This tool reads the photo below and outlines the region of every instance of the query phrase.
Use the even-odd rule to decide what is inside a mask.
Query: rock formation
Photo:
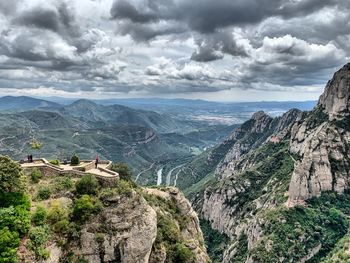
[[[324,110],[329,116],[331,120],[341,118],[345,116],[349,116],[350,110],[350,62],[337,72],[334,75],[331,81],[329,81],[325,89],[324,93],[320,97],[318,106]]]
[[[283,236],[278,239],[279,231],[288,231],[283,226],[289,219],[289,215],[298,214],[300,207],[293,208],[297,205],[311,205],[306,201],[313,197],[320,197],[322,192],[331,191],[343,193],[350,187],[350,63],[338,71],[327,85],[325,91],[314,110],[310,112],[301,112],[297,110],[292,110],[277,118],[272,118],[262,112],[258,112],[248,121],[235,130],[229,139],[232,146],[216,168],[216,181],[206,186],[202,194],[198,194],[191,200],[203,219],[207,220],[214,229],[229,236],[232,241],[227,247],[222,262],[243,262],[247,263],[270,262],[305,262],[312,258],[316,257],[321,250],[327,250],[317,238],[308,248],[307,244],[308,235],[305,231],[306,225],[301,229],[302,220],[313,220],[312,216],[308,215],[302,219],[298,216],[292,217],[288,230],[291,236],[287,238],[287,248],[293,244],[303,244],[296,255],[281,252],[278,244],[286,240]],[[320,229],[328,224],[320,224],[315,227]],[[324,234],[321,230],[320,235]]]
[[[350,63],[335,73],[332,80],[328,82],[325,91],[321,97],[317,106],[302,123],[297,123],[293,126],[290,147],[290,151],[298,157],[290,184],[288,205],[293,206],[299,204],[303,205],[308,198],[320,196],[322,192],[331,190],[336,192],[343,193],[345,189],[349,188],[350,182],[350,154],[349,150],[350,138],[349,114],[350,104]]]
[[[173,224],[181,230],[181,238],[194,256],[194,262],[203,263],[211,262],[204,246],[204,242],[197,215],[192,208],[188,200],[175,188],[164,188],[163,190],[143,188],[143,191],[148,198],[158,200],[157,202],[150,201],[146,201],[142,194],[133,191],[129,196],[120,196],[116,195],[108,197],[104,201],[105,206],[102,211],[83,226],[78,242],[72,247],[75,254],[81,256],[90,263],[107,263],[111,262],[130,263],[159,263],[166,262],[167,258],[167,251],[165,247],[162,243],[156,245],[156,239],[158,231],[158,222],[159,214],[165,214],[171,219]],[[176,208],[176,214],[171,214],[163,207],[170,203]],[[180,226],[179,219],[183,220]]]

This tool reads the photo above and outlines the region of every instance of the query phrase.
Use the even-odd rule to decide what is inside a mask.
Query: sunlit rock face
[[[334,74],[333,79],[329,81],[323,94],[321,95],[318,106],[324,110],[329,116],[331,120],[337,118],[341,118],[345,116],[349,116],[350,108],[350,63],[344,66],[344,67]]]
[[[289,198],[288,205],[293,206],[299,204],[304,204],[307,199],[320,196],[321,192],[332,190],[341,193],[350,186],[350,181],[349,171],[350,163],[350,154],[349,149],[350,137],[349,114],[350,104],[349,100],[350,96],[350,64],[346,64],[342,69],[335,73],[333,79],[329,81],[324,92],[321,97],[317,106],[303,122],[295,124],[292,129],[292,135],[290,151],[300,157],[296,163],[289,190]]]

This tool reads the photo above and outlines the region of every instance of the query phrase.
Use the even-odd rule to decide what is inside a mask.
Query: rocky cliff
[[[172,262],[171,257],[168,253],[175,253],[168,247],[167,238],[158,236],[164,234],[168,235],[176,234],[174,242],[181,244],[191,252],[193,256],[181,262],[209,262],[197,216],[184,196],[176,188],[164,188],[163,190],[146,188],[141,190],[141,195],[134,191],[128,196],[108,196],[104,202],[109,204],[95,217],[86,224],[82,229],[79,242],[76,247],[75,254],[83,256],[89,263],[120,262],[132,262],[149,263]],[[167,218],[167,223],[172,225],[174,228],[172,233],[161,233],[163,230],[162,219]],[[170,206],[174,206],[175,211],[170,210]],[[96,234],[100,235],[100,239],[96,238]]]
[[[321,262],[348,230],[347,218],[350,214],[348,207],[350,181],[349,177],[350,157],[349,147],[350,137],[349,99],[350,93],[350,63],[337,72],[328,84],[315,109],[310,112],[290,111],[278,118],[272,118],[261,112],[256,113],[250,120],[234,131],[229,140],[234,141],[216,168],[215,179],[204,185],[202,190],[191,196],[191,200],[202,218],[208,222],[212,228],[229,236],[231,240],[223,255],[222,262],[242,262],[246,263],[277,262]],[[334,191],[344,195],[333,195]]]
[[[312,197],[319,197],[323,191],[334,191],[342,193],[349,188],[350,180],[350,154],[349,150],[350,140],[350,78],[350,63],[334,74],[333,80],[329,81],[324,92],[320,98],[318,105],[308,116],[303,122],[297,123],[293,126],[290,147],[290,151],[298,157],[293,174],[289,190],[289,200],[288,205],[293,206],[299,204],[304,204],[306,200]]]
[[[42,177],[34,182],[29,178],[29,187],[28,191],[32,197],[32,218],[40,217],[40,220],[33,219],[32,225],[28,235],[28,240],[24,238],[21,250],[21,262],[33,262],[56,263],[62,262],[111,263],[159,263],[164,262],[203,263],[210,262],[205,246],[197,215],[184,195],[175,188],[142,188],[128,181],[120,180],[115,184],[107,187],[100,185],[93,178],[87,177],[83,179],[51,175]],[[49,196],[41,196],[42,188],[49,192]],[[83,188],[79,188],[78,184],[84,184]],[[31,174],[27,175],[31,179]]]

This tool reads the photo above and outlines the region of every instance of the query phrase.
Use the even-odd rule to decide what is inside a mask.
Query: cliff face
[[[346,116],[349,116],[350,108],[350,62],[337,72],[334,75],[331,81],[329,81],[326,87],[324,92],[321,96],[319,100],[318,106],[324,110],[329,116],[331,120],[336,119],[340,119]]]
[[[189,202],[177,188],[145,188],[137,186],[131,182],[122,180],[108,186],[98,185],[98,181],[90,189],[88,194],[83,194],[75,188],[84,179],[52,175],[44,177],[33,183],[30,179],[28,191],[32,197],[32,218],[36,217],[38,213],[38,206],[47,211],[46,216],[41,215],[41,219],[33,224],[29,232],[29,240],[23,240],[23,245],[21,249],[21,262],[31,263],[37,262],[50,263],[69,262],[76,263],[80,262],[97,263],[158,263],[167,262],[190,263],[205,263],[210,262],[205,246],[197,215],[192,208]],[[38,196],[41,190],[50,186],[51,195],[43,200]],[[45,231],[44,237],[33,233],[40,231]]]
[[[290,146],[290,151],[299,157],[295,167],[289,189],[289,198],[288,205],[293,206],[297,204],[304,204],[306,200],[312,197],[319,197],[322,192],[331,190],[342,193],[349,188],[350,182],[350,154],[349,150],[350,138],[350,110],[350,63],[338,71],[327,85],[325,91],[321,97],[317,106],[308,116],[303,122],[297,123],[292,127],[292,136]]]
[[[236,141],[216,169],[216,175],[219,181],[205,189],[203,197],[199,195],[193,201],[200,212],[203,219],[208,220],[213,228],[233,238],[238,236],[248,227],[250,220],[254,219],[253,213],[272,207],[283,198],[288,188],[289,181],[285,181],[278,172],[284,169],[289,174],[289,180],[292,171],[294,162],[288,151],[288,139],[290,135],[290,129],[293,124],[304,117],[304,113],[296,109],[292,109],[280,117],[274,119],[262,112],[255,113],[250,121],[245,123],[232,134],[231,139],[235,139]],[[230,256],[225,259],[230,261]],[[266,159],[269,163],[265,163]]]
[[[159,236],[157,237],[163,226],[159,224],[163,217],[167,217],[169,221],[178,231],[178,236],[174,237],[179,242],[183,241],[184,246],[188,247],[194,256],[187,262],[209,262],[199,224],[198,217],[185,197],[176,188],[165,188],[162,190],[144,188],[141,194],[134,192],[130,196],[126,197],[111,196],[105,200],[108,204],[99,215],[95,217],[84,226],[81,232],[79,245],[77,247],[75,254],[83,256],[87,261],[92,263],[119,262],[127,262],[154,263],[169,262],[169,251],[165,240],[161,240]],[[171,211],[167,209],[167,205],[175,207],[178,214],[171,214]],[[96,234],[100,235],[99,239],[96,238]],[[174,233],[165,233],[170,235]]]
[[[229,139],[234,140],[225,156],[216,168],[216,180],[204,186],[202,194],[194,195],[192,201],[202,218],[208,221],[212,228],[228,235],[232,243],[226,247],[222,262],[242,262],[246,263],[275,262],[320,262],[331,249],[348,231],[346,219],[350,212],[346,209],[349,196],[346,190],[350,188],[350,63],[338,71],[328,84],[315,109],[309,113],[292,110],[278,118],[272,118],[261,112],[256,113],[252,118],[235,131]],[[335,195],[328,191],[345,194]]]
[[[234,140],[234,144],[227,153],[224,158],[217,167],[216,174],[218,176],[226,177],[241,171],[251,164],[246,162],[244,166],[241,162],[241,167],[237,168],[237,161],[245,154],[255,149],[267,141],[271,141],[278,142],[286,138],[290,132],[290,127],[297,121],[303,118],[303,114],[300,110],[292,109],[281,116],[273,119],[265,113],[261,111],[254,114],[251,119],[235,130],[228,140]]]

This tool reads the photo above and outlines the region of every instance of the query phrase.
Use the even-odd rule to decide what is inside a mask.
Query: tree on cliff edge
[[[25,192],[25,179],[20,166],[17,162],[12,161],[8,156],[4,156],[0,155],[0,191],[5,192]]]

